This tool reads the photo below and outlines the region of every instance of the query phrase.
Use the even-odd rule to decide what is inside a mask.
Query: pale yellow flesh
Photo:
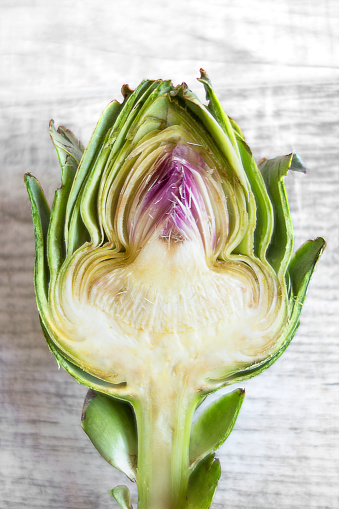
[[[203,247],[200,241],[167,242],[157,238],[145,245],[133,261],[113,258],[101,264],[104,268],[88,277],[78,293],[79,282],[75,280],[79,275],[72,266],[58,290],[56,299],[60,304],[58,315],[53,317],[53,325],[60,347],[68,353],[94,375],[116,382],[127,382],[131,394],[138,395],[139,388],[153,379],[164,380],[164,391],[169,378],[175,373],[187,374],[193,387],[197,389],[210,377],[216,377],[267,357],[277,346],[277,334],[280,330],[286,304],[274,273],[251,260],[218,261],[211,265],[207,264]],[[91,260],[91,253],[88,247],[87,265]]]

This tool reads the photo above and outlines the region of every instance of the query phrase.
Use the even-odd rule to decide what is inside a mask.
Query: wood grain
[[[239,122],[257,159],[299,151],[309,168],[308,175],[290,175],[286,181],[295,228],[296,246],[321,234],[329,243],[311,283],[298,334],[284,356],[264,374],[244,384],[247,394],[236,427],[221,451],[222,476],[213,507],[217,509],[304,509],[336,509],[339,505],[338,469],[339,465],[338,335],[339,325],[339,240],[338,217],[339,176],[339,42],[339,5],[337,1],[270,0],[139,2],[81,1],[3,0],[0,4],[0,51],[2,72],[0,79],[0,156],[1,160],[0,255],[0,399],[0,508],[103,509],[116,506],[106,491],[126,480],[100,457],[80,428],[80,414],[86,390],[58,368],[41,334],[33,287],[34,241],[28,201],[23,184],[23,172],[30,171],[40,179],[50,202],[60,181],[58,165],[48,134],[49,118],[68,126],[86,143],[103,108],[112,99],[119,98],[123,82],[135,87],[142,78],[170,77],[175,82],[185,81],[202,98],[201,86],[195,82],[200,66],[207,69],[226,111]],[[132,486],[134,503],[137,490]]]

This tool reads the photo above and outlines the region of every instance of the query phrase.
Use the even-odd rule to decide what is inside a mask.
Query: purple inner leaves
[[[175,243],[190,240],[200,240],[205,250],[209,251],[215,248],[216,230],[214,213],[210,198],[211,184],[210,170],[200,155],[188,145],[177,145],[174,149],[163,154],[156,163],[150,175],[142,184],[135,197],[134,202],[130,210],[129,225],[129,239],[137,246],[141,246],[151,239],[160,238],[169,243]]]

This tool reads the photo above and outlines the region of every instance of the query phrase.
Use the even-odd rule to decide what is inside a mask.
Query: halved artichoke
[[[325,245],[322,238],[307,242],[293,255],[293,233],[283,180],[289,169],[305,171],[301,161],[296,154],[263,161],[257,166],[238,126],[223,111],[205,72],[200,73],[209,103],[205,107],[185,84],[175,87],[168,81],[143,81],[135,91],[123,86],[124,103],[113,102],[106,108],[85,151],[74,135],[64,128],[55,129],[52,121],[50,131],[62,168],[62,187],[57,190],[51,213],[38,181],[27,173],[26,183],[32,206],[36,243],[35,287],[42,326],[49,346],[61,365],[82,383],[95,390],[131,403],[137,419],[138,433],[138,457],[135,472],[139,490],[139,507],[160,509],[190,507],[190,467],[189,450],[192,415],[202,397],[222,386],[254,376],[273,363],[286,348],[296,331],[307,287],[316,262]],[[199,494],[191,507],[198,509]],[[207,453],[200,458],[207,465]],[[118,490],[118,499],[125,492]]]

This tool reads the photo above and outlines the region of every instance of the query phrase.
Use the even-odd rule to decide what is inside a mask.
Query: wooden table
[[[213,507],[221,509],[335,509],[339,507],[338,469],[339,465],[338,337],[339,323],[338,289],[339,103],[339,5],[337,0],[305,0],[185,1],[157,2],[77,1],[12,0],[0,2],[1,77],[0,82],[1,234],[0,389],[0,508],[107,509],[115,504],[106,490],[125,482],[124,476],[110,467],[97,453],[80,427],[80,414],[86,390],[58,368],[45,343],[40,329],[33,288],[34,243],[29,204],[23,184],[23,172],[30,171],[40,179],[50,202],[60,181],[58,163],[47,132],[49,119],[68,126],[86,144],[102,109],[113,98],[121,99],[120,86],[127,82],[134,88],[142,78],[171,78],[175,84],[184,81],[202,98],[202,87],[195,81],[200,67],[207,69],[226,111],[239,122],[257,159],[299,151],[309,168],[308,175],[290,175],[286,181],[294,223],[297,247],[306,239],[322,235],[329,243],[311,283],[298,334],[284,356],[264,374],[242,385],[248,392],[234,431],[220,452],[222,476]],[[134,503],[137,490],[132,486]]]

